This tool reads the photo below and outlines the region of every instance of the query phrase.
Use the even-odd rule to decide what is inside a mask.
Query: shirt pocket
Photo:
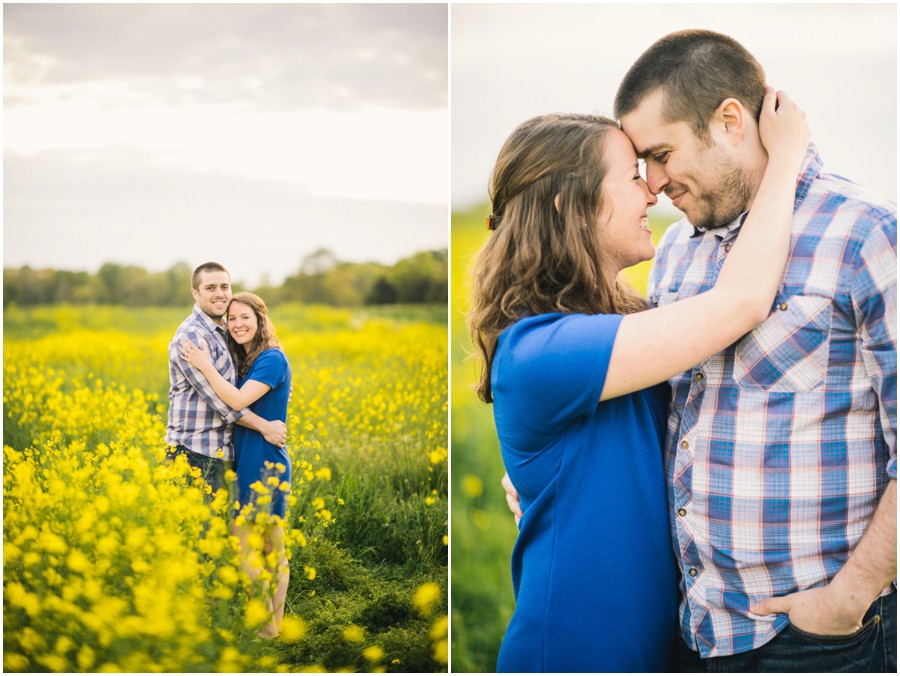
[[[777,392],[806,392],[817,388],[824,382],[829,356],[829,338],[832,316],[831,298],[816,296],[794,296],[777,300],[775,312],[761,325],[741,339],[736,345],[733,372],[734,380],[741,388]]]

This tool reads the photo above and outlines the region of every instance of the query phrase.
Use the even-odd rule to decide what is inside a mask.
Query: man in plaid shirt
[[[233,460],[232,425],[237,423],[258,431],[270,442],[280,447],[285,444],[286,426],[281,420],[267,421],[247,409],[235,411],[223,403],[204,376],[181,357],[180,343],[185,337],[195,344],[205,343],[217,370],[229,381],[235,383],[235,368],[227,346],[226,331],[223,320],[231,295],[230,274],[218,263],[209,262],[197,267],[192,276],[192,294],[196,302],[192,313],[179,327],[168,348],[170,382],[167,433],[170,460],[182,453],[191,466],[199,469],[211,488],[210,496],[225,485],[225,471]]]
[[[825,173],[815,145],[810,145],[797,186],[790,253],[783,281],[768,320],[730,347],[670,381],[673,391],[665,453],[673,545],[681,574],[680,634],[673,666],[676,671],[803,672],[859,671],[897,673],[896,592],[896,207],[845,179]],[[762,67],[742,46],[727,36],[706,31],[684,31],[664,37],[648,49],[628,71],[617,93],[614,112],[646,165],[648,187],[655,193],[665,192],[687,217],[665,231],[650,277],[650,301],[661,306],[711,289],[758,189],[767,159],[756,125],[766,84]],[[503,481],[511,511],[521,516],[517,493],[506,475]]]
[[[770,318],[737,343],[670,381],[673,388],[666,452],[672,537],[682,575],[679,617],[683,639],[674,666],[681,671],[896,671],[896,207],[844,179],[824,173],[822,160],[811,144],[797,188],[790,257]],[[687,217],[669,228],[660,244],[650,283],[650,300],[660,306],[711,289],[751,204],[767,161],[756,126],[766,81],[761,67],[743,47],[726,36],[705,31],[683,31],[660,39],[636,61],[619,87],[614,112],[646,165],[648,185],[655,194],[664,191]]]

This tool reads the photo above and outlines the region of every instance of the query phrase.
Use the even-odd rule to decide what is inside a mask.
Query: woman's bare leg
[[[284,527],[280,525],[270,526],[267,535],[269,550],[276,554],[276,568],[273,572],[273,577],[276,581],[275,593],[273,599],[274,624],[280,632],[283,618],[287,590],[289,582],[289,562],[285,554],[284,537]]]
[[[253,526],[249,525],[239,526],[235,525],[232,532],[239,538],[241,546],[241,564],[248,576],[252,585],[259,579],[264,568],[263,552],[258,551],[249,544],[249,537],[253,531]],[[259,588],[270,614],[270,620],[256,633],[260,638],[271,639],[278,635],[279,628],[275,625],[273,603],[269,593],[269,582],[264,579]]]

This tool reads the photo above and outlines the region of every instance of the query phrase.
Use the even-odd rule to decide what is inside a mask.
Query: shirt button
[[[703,374],[698,372],[695,376],[695,380],[698,381],[702,381],[704,377]]]
[[[786,311],[788,308],[788,304],[785,302],[783,302],[779,304],[779,309],[782,311]]]
[[[686,516],[687,511],[683,508],[680,508],[677,513],[678,513],[678,516],[682,517]]]
[[[691,577],[696,577],[698,573],[697,569],[692,567],[693,568],[690,568],[688,572]]]
[[[724,245],[724,250],[725,248],[726,253],[730,251],[733,245],[730,243]]]
[[[689,448],[689,442],[685,440],[681,442],[681,448],[685,449]]]

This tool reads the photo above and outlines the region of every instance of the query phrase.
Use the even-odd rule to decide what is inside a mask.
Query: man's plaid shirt
[[[197,345],[204,342],[219,373],[230,382],[235,383],[235,368],[227,347],[225,330],[195,305],[192,313],[179,327],[168,348],[170,381],[167,432],[166,442],[171,446],[182,445],[193,452],[210,457],[220,457],[227,461],[233,460],[232,423],[241,417],[245,411],[236,412],[222,402],[202,373],[190,366],[181,356],[179,345],[183,338],[187,338]]]
[[[669,414],[666,457],[672,535],[682,575],[680,621],[685,640],[705,658],[740,653],[763,645],[788,624],[787,616],[750,617],[749,604],[824,584],[839,570],[867,527],[889,478],[896,478],[896,207],[840,177],[822,173],[822,160],[810,145],[796,195],[789,262],[769,319],[735,344],[671,380],[674,402]],[[698,233],[685,219],[671,226],[662,238],[650,282],[650,300],[659,306],[711,289],[743,221],[739,219],[726,228]]]

